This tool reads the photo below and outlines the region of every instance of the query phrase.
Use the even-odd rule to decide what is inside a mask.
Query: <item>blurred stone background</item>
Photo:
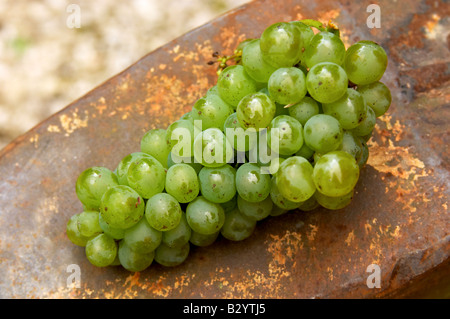
[[[249,1],[247,0],[135,0],[121,1],[99,0],[0,0],[0,150],[17,137],[30,129],[40,122],[116,74],[158,47],[226,12]],[[75,22],[71,5],[77,5],[80,13],[80,28],[70,28],[67,23]]]

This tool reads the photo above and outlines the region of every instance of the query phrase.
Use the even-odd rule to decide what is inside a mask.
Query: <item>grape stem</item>
[[[330,20],[329,21],[325,27],[320,21],[319,21],[311,19],[304,19],[299,21],[311,27],[313,27],[317,29],[322,32],[323,31],[334,33],[335,35],[340,36],[340,33],[338,28],[337,25]]]
[[[226,56],[227,55],[222,56],[217,52],[213,52],[212,57],[216,59],[211,61],[207,62],[208,65],[212,65],[218,63],[219,63],[217,71],[217,75],[221,75],[220,74],[228,65],[228,61],[233,60],[236,64],[240,63],[242,56],[242,50],[240,50],[236,49],[232,55]]]

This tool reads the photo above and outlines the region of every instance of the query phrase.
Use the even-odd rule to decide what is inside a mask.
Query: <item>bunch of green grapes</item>
[[[83,206],[83,211],[72,216],[67,224],[67,236],[76,245],[85,247],[86,257],[94,265],[100,267],[119,265],[132,272],[142,271],[154,263],[170,267],[184,263],[192,246],[209,246],[220,237],[233,241],[241,241],[251,236],[259,221],[294,211],[310,211],[320,206],[332,210],[342,209],[351,203],[360,173],[369,156],[367,142],[371,137],[377,118],[387,111],[391,103],[391,95],[387,86],[380,81],[387,67],[387,57],[383,47],[371,41],[360,41],[346,48],[335,25],[325,25],[313,20],[276,23],[266,28],[259,38],[242,41],[235,52],[235,63],[228,65],[229,57],[222,57],[216,83],[193,105],[191,110],[165,128],[151,129],[142,137],[140,147],[136,152],[124,156],[113,171],[105,167],[91,167],[81,173],[76,182],[76,194]]]

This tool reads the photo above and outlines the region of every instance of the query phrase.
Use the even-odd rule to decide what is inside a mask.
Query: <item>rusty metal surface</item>
[[[381,29],[368,29],[366,25],[368,2],[283,0],[252,2],[190,32],[144,57],[129,68],[88,93],[13,142],[0,152],[0,298],[356,298],[406,297],[412,291],[417,295],[450,276],[449,196],[449,110],[450,90],[449,53],[450,5],[444,2],[415,0],[406,2],[380,1]],[[249,37],[256,37],[271,23],[301,18],[331,19],[338,24],[347,45],[364,38],[379,42],[388,52],[389,64],[383,80],[392,90],[393,102],[388,113],[379,119],[370,146],[370,158],[361,175],[353,203],[338,213],[321,209],[306,213],[295,212],[262,221],[251,238],[237,243],[221,240],[209,247],[193,249],[187,261],[174,269],[154,265],[144,272],[132,274],[119,267],[97,268],[88,263],[83,248],[74,245],[66,238],[65,225],[71,215],[83,209],[76,197],[74,185],[78,174],[87,167],[103,165],[113,170],[123,156],[138,149],[141,136],[150,128],[165,127],[188,110],[216,81],[215,68],[207,65],[212,52],[231,53],[239,41]],[[381,288],[369,289],[366,284],[368,266],[375,263],[381,267]],[[67,267],[72,264],[80,265],[81,288],[67,286]]]

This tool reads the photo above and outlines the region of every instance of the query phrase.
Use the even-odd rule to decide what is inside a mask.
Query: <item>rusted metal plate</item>
[[[253,2],[216,19],[149,54],[127,69],[71,104],[7,146],[0,154],[0,298],[202,298],[368,298],[417,296],[433,289],[430,284],[448,281],[450,248],[449,183],[449,102],[450,98],[449,45],[449,3],[434,1],[380,1],[381,29],[369,29],[366,24],[368,2],[280,0]],[[270,23],[309,17],[325,21],[331,20],[338,24],[347,45],[364,38],[379,42],[388,52],[389,64],[383,80],[392,90],[393,101],[390,111],[379,119],[374,135],[370,142],[370,157],[357,186],[357,193],[352,204],[341,211],[316,210],[308,213],[295,212],[261,221],[251,239],[235,243],[221,239],[210,247],[194,248],[186,263],[175,268],[165,268],[155,265],[140,273],[130,273],[119,267],[97,268],[88,263],[83,248],[74,245],[66,238],[65,225],[71,215],[83,209],[76,197],[74,185],[78,174],[87,167],[99,165],[114,169],[123,156],[139,149],[140,137],[150,128],[163,128],[189,110],[192,105],[216,80],[215,68],[207,65],[213,52],[231,53],[240,40],[258,36]],[[380,288],[369,288],[367,266],[377,264],[381,271]],[[80,289],[67,284],[72,264],[80,266]]]

